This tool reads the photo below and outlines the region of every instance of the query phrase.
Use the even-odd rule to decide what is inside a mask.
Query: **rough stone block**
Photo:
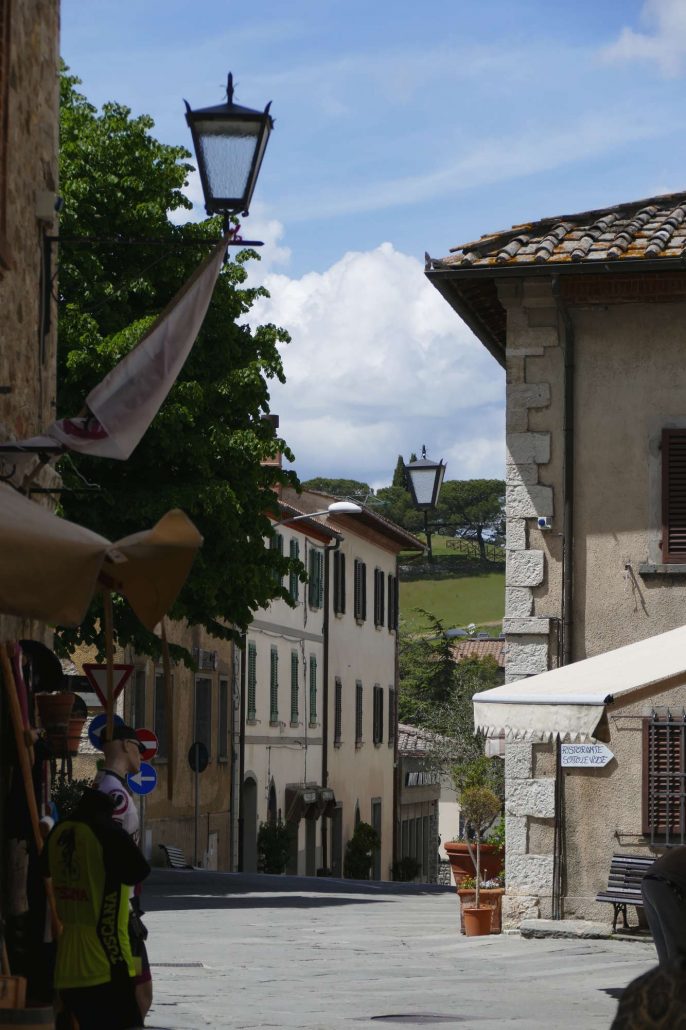
[[[527,309],[535,309],[546,308],[554,311],[557,317],[556,301],[552,291],[552,283],[548,280],[537,278],[531,278],[522,283],[521,290],[521,303]]]
[[[612,935],[612,930],[608,925],[596,922],[572,919],[556,920],[526,917],[522,920],[519,927],[522,937],[529,939],[541,938],[590,939],[609,939]]]
[[[550,403],[550,383],[530,383],[511,385],[507,392],[507,408],[541,408],[548,407]]]
[[[506,667],[512,671],[516,672],[523,676],[537,675],[548,670],[548,654],[549,648],[548,637],[528,636],[523,635],[511,637],[508,641],[505,651]]]
[[[533,463],[524,463],[516,464],[508,461],[506,464],[506,483],[514,485],[535,485],[538,481],[538,465]]]
[[[533,609],[533,594],[531,588],[519,587],[506,587],[505,594],[505,611],[508,617],[518,618],[530,616]]]
[[[532,777],[533,763],[533,747],[529,742],[520,740],[507,740],[505,750],[505,772],[506,782],[511,779],[520,780],[527,780]]]
[[[506,510],[509,518],[536,518],[540,516],[553,516],[553,491],[552,487],[541,485],[506,485]]]
[[[517,433],[525,433],[528,428],[528,408],[522,407],[512,407],[507,404],[506,411],[506,432]]]
[[[522,519],[508,519],[506,523],[506,548],[513,550],[525,550],[527,545],[526,534],[526,522]]]
[[[535,895],[516,893],[511,893],[508,885],[508,893],[502,898],[502,923],[503,929],[511,929],[519,927],[523,919],[537,919],[540,914],[540,905],[539,898]]]
[[[506,849],[509,854],[526,854],[528,846],[527,821],[527,817],[511,816],[506,816],[505,822],[506,842]]]
[[[545,570],[544,552],[539,550],[526,550],[522,551],[508,551],[506,558],[506,587],[532,587],[540,585],[543,581]]]
[[[551,433],[541,433],[529,432],[527,433],[512,433],[507,435],[506,439],[507,453],[510,459],[516,463],[525,463],[532,462],[542,464],[550,462]]]
[[[549,634],[550,620],[547,618],[538,617],[516,618],[506,618],[503,621],[503,632],[507,635],[520,635],[524,634],[528,635],[545,634]]]
[[[511,888],[518,893],[534,896],[551,892],[553,881],[553,855],[507,855],[506,860],[506,880],[509,893]]]
[[[506,815],[519,816],[534,816],[540,818],[553,818],[555,807],[555,782],[553,778],[545,778],[535,779],[511,779],[507,784],[505,808]]]

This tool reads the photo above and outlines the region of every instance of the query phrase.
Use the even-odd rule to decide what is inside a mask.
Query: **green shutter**
[[[289,576],[289,592],[294,603],[297,603],[299,598],[299,580],[297,572],[291,569]],[[295,539],[291,537],[290,544],[290,556],[291,560],[299,560],[299,542]]]
[[[248,693],[247,716],[248,720],[254,720],[256,716],[256,645],[252,642],[248,644]]]
[[[312,724],[317,722],[317,661],[316,656],[311,655],[309,661],[309,722]]]
[[[270,722],[278,722],[279,715],[278,712],[278,648],[272,645],[270,660]]]
[[[297,723],[299,714],[299,700],[298,696],[299,690],[298,685],[299,663],[299,655],[297,651],[291,651],[291,714],[290,718],[292,723]]]

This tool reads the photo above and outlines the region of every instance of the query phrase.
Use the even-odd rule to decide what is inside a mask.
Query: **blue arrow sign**
[[[133,792],[139,795],[145,795],[153,791],[157,782],[157,774],[155,768],[147,762],[142,762],[141,767],[139,772],[135,774],[127,774],[127,781],[130,788]]]
[[[95,748],[102,750],[101,736],[107,721],[107,715],[104,713],[93,718],[88,729],[88,736],[91,743]],[[113,718],[114,725],[123,724],[123,719],[119,716],[115,714]]]

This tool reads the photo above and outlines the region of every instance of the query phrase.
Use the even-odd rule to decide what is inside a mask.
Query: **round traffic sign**
[[[154,732],[146,728],[139,728],[135,730],[136,736],[140,743],[144,745],[145,749],[142,753],[142,760],[148,762],[157,754],[159,746],[158,739]]]
[[[105,712],[94,717],[91,721],[88,731],[88,736],[92,746],[100,750],[103,750],[101,738],[103,732],[106,726],[107,720],[107,716]],[[123,724],[123,720],[119,715],[115,714],[113,720],[114,725]]]
[[[151,792],[155,788],[157,781],[157,774],[155,768],[146,762],[141,762],[141,768],[137,774],[127,774],[127,781],[130,788],[133,792],[139,795],[145,795]]]
[[[208,749],[204,743],[200,741],[196,741],[191,746],[188,753],[188,761],[191,769],[199,773],[203,772],[207,767],[209,759]]]

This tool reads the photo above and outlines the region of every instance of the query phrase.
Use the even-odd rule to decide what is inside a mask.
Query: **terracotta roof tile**
[[[684,256],[686,241],[686,191],[646,199],[597,210],[548,218],[516,226],[501,232],[486,234],[479,239],[454,247],[446,258],[429,262],[433,268],[512,266],[531,264],[586,263]]]
[[[456,661],[468,658],[478,658],[493,657],[502,669],[505,665],[505,641],[493,640],[482,640],[471,639],[460,641],[452,645],[452,651]]]

